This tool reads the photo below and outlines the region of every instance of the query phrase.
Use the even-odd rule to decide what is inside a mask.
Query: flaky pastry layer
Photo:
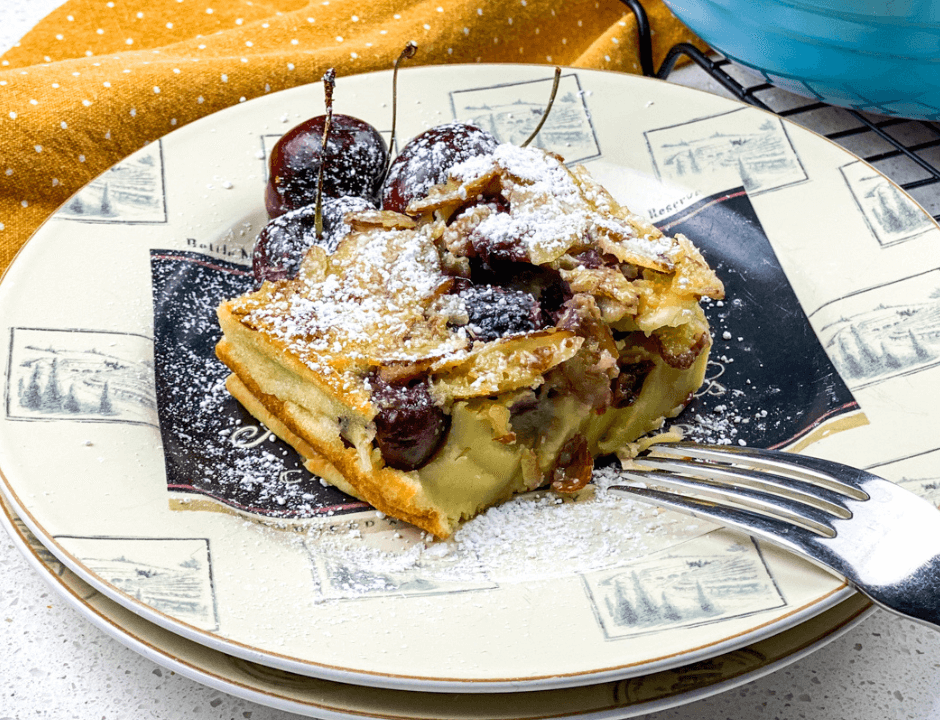
[[[387,514],[412,523],[439,537],[448,537],[461,521],[515,494],[548,484],[565,492],[587,483],[594,456],[627,452],[631,443],[679,412],[702,382],[711,341],[699,298],[723,296],[722,285],[688,238],[670,238],[619,204],[581,168],[570,172],[559,158],[541,151],[502,146],[492,155],[453,167],[449,181],[407,208],[411,217],[381,211],[346,216],[352,230],[331,254],[316,246],[309,251],[296,278],[274,283],[220,305],[218,318],[224,334],[216,353],[232,371],[228,389],[252,414],[301,453],[309,470]],[[397,409],[381,399],[378,387],[406,387],[425,386],[445,429],[434,451],[411,467],[385,460],[381,432]],[[522,302],[521,329],[494,331]]]

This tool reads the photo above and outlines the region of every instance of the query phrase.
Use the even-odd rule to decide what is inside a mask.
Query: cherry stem
[[[403,49],[393,66],[393,72],[392,89],[393,93],[392,100],[392,118],[391,131],[389,143],[389,151],[383,176],[383,184],[390,168],[396,139],[397,103],[397,84],[399,65],[403,60],[413,58],[417,52],[418,46],[413,41],[409,41]]]
[[[321,239],[323,230],[322,203],[324,168],[326,161],[326,148],[332,123],[333,101],[333,92],[335,88],[335,69],[331,68],[322,77],[325,95],[326,115],[321,145],[321,155],[317,183],[315,214],[315,228],[317,240]]]
[[[521,147],[527,147],[534,139],[538,134],[546,121],[555,99],[559,84],[561,73],[561,68],[556,66],[555,69],[553,83],[549,100],[547,105],[536,127],[530,135],[521,145]]]

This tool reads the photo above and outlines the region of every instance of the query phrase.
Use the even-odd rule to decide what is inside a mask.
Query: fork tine
[[[813,555],[810,550],[820,538],[809,530],[776,519],[742,509],[716,505],[704,501],[646,488],[627,486],[611,486],[609,490],[616,490],[634,497],[639,500],[733,528],[783,548],[815,563],[834,573],[833,567]]]
[[[697,477],[689,477],[658,470],[653,471],[621,470],[621,475],[649,484],[662,486],[684,492],[690,492],[725,505],[742,506],[748,510],[791,524],[798,525],[822,537],[834,537],[836,533],[830,522],[834,518],[831,514],[808,505],[798,500],[769,494],[759,490],[715,484]],[[610,489],[621,489],[621,486],[615,486]]]
[[[856,500],[866,500],[870,497],[861,487],[861,480],[866,474],[860,471],[850,473],[848,468],[842,468],[838,478],[834,477],[828,469],[830,465],[827,461],[803,455],[746,447],[703,445],[681,442],[656,444],[650,448],[650,452],[671,457],[689,457],[721,463],[745,465],[754,469],[800,479],[815,485],[824,487]]]
[[[935,505],[885,479],[863,470],[820,459],[773,451],[711,446],[697,447],[684,445],[657,446],[664,456],[706,459],[678,464],[692,475],[681,476],[662,470],[621,471],[624,477],[695,493],[692,497],[645,487],[613,486],[609,488],[651,503],[733,528],[797,554],[837,575],[885,608],[940,629],[940,524]],[[852,511],[849,518],[831,516],[813,505],[806,505],[785,490],[782,495],[766,494],[765,488],[735,487],[742,465],[780,475],[771,482],[788,482],[791,475],[815,486],[820,484],[849,497],[836,501]],[[716,475],[722,479],[694,477],[703,473]],[[824,493],[820,487],[814,487],[808,494]]]
[[[691,475],[701,479],[735,487],[746,487],[799,501],[847,520],[852,516],[852,511],[845,505],[845,496],[802,480],[752,470],[747,468],[701,461],[644,456],[636,459],[637,463],[647,467]]]

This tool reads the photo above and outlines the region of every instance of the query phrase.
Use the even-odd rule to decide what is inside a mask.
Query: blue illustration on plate
[[[427,545],[420,531],[412,526],[394,519],[385,517],[336,520],[310,529],[306,540],[320,593],[324,599],[357,599],[390,596],[397,597],[444,594],[496,588],[497,584],[488,578],[477,553],[450,542],[443,542]]]
[[[62,577],[69,571],[64,564],[39,541],[25,523],[4,503],[0,501],[3,506],[3,510],[9,517],[16,531],[21,535],[37,558],[51,573],[58,577]]]
[[[828,316],[837,318],[819,329],[820,337],[829,356],[850,388],[856,389],[940,364],[940,271],[933,270],[926,273],[848,296],[824,305]]]
[[[83,422],[122,422],[158,425],[152,356],[152,340],[134,334],[91,331],[29,328],[12,328],[11,332],[6,404],[7,418],[15,420],[69,420]]]
[[[939,508],[940,508],[940,474],[932,474],[925,477],[916,476],[912,477],[902,477],[896,482],[901,486],[913,492]]]
[[[917,236],[936,227],[929,217],[916,203],[891,181],[864,163],[855,162],[840,168],[848,186],[870,229],[881,246],[889,246]]]
[[[218,628],[208,540],[203,538],[147,538],[58,536],[57,541],[68,551],[99,577],[131,597],[169,616],[205,630],[213,630]]]
[[[658,176],[664,181],[692,183],[697,187],[734,187],[741,184],[751,196],[808,180],[807,176],[781,120],[763,113],[742,110],[734,112],[733,122],[729,122],[729,113],[644,132]]]
[[[475,125],[490,132],[502,143],[522,144],[530,135],[541,119],[549,99],[553,78],[451,92],[451,100],[455,118]],[[577,74],[566,74],[560,78],[557,94],[546,122],[531,144],[562,156],[569,164],[600,156],[600,150]]]
[[[161,145],[159,141],[149,145],[142,151],[119,163],[91,182],[55,213],[56,218],[98,223],[167,223],[165,203],[165,186]]]
[[[904,457],[892,459],[867,468],[869,471],[892,480],[901,486],[940,508],[940,454],[940,446]]]
[[[728,680],[739,677],[743,677],[765,666],[771,660],[765,653],[753,646],[721,654],[715,657],[650,674],[619,680],[614,687],[614,696],[619,706],[635,706],[666,696],[691,693],[699,689],[706,689],[714,686],[717,680]]]
[[[643,558],[620,568],[587,574],[583,578],[597,618],[607,638],[615,639],[680,627],[693,627],[780,607],[786,604],[754,542],[722,531],[716,531]]]

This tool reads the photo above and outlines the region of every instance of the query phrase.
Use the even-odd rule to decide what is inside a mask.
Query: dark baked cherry
[[[383,209],[402,212],[413,199],[425,196],[429,188],[446,181],[449,169],[455,164],[473,157],[490,153],[497,147],[498,142],[492,134],[470,124],[455,122],[432,127],[410,140],[391,164],[383,189],[382,200]]]
[[[374,420],[376,428],[376,443],[385,461],[389,466],[406,471],[421,467],[435,452],[443,440],[449,425],[449,417],[434,402],[429,391],[429,382],[424,378],[405,383],[386,383],[376,376],[371,379],[373,401],[379,410]]]
[[[555,467],[552,474],[552,489],[560,493],[574,493],[583,488],[591,481],[593,473],[593,458],[586,438],[579,433],[570,438],[563,446],[558,455]]]
[[[619,375],[611,383],[612,397],[611,405],[615,408],[624,408],[633,405],[639,397],[642,387],[647,376],[654,366],[653,361],[646,360],[621,366]]]
[[[322,202],[322,233],[318,241],[316,229],[316,205],[312,204],[289,212],[270,220],[261,231],[255,243],[252,256],[252,271],[257,282],[282,280],[294,276],[298,270],[305,254],[312,245],[318,244],[329,252],[333,251],[341,238],[351,229],[344,221],[345,213],[370,209],[376,207],[370,201],[359,197],[343,197],[339,198],[324,198]]]
[[[534,296],[528,292],[489,285],[464,287],[455,294],[463,300],[470,320],[466,327],[473,339],[485,342],[491,341],[507,335],[524,333],[536,330],[544,326],[542,315],[538,302]]]
[[[479,258],[487,265],[496,269],[500,264],[505,265],[516,263],[527,263],[529,258],[524,245],[519,238],[511,235],[486,236],[476,228],[469,233],[470,243],[474,253]]]
[[[548,267],[533,265],[525,262],[495,261],[490,256],[493,265],[487,264],[479,258],[470,258],[470,276],[476,285],[496,285],[507,289],[524,291],[537,299],[545,323],[556,322],[561,315],[564,304],[573,296],[569,286],[561,277],[559,271]]]
[[[319,168],[324,159],[323,197],[357,196],[376,202],[381,189],[388,158],[387,146],[381,134],[370,124],[351,116],[334,114],[331,119],[331,125],[324,154],[322,146],[327,115],[318,116],[305,121],[293,128],[278,141],[271,153],[269,179],[265,194],[265,202],[268,215],[273,218],[316,202]]]
[[[570,300],[573,295],[569,285],[561,277],[557,271],[546,268],[540,277],[544,284],[540,285],[539,302],[543,313],[555,323],[559,320],[563,312],[564,304]]]

